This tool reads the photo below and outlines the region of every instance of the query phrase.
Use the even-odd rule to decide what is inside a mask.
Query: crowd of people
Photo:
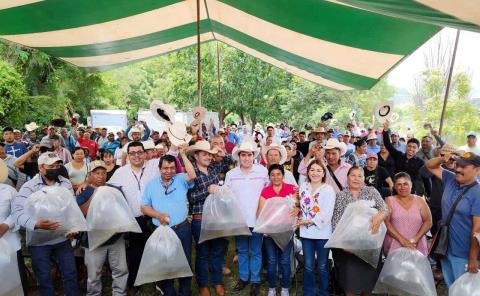
[[[102,270],[107,261],[111,271],[113,295],[126,295],[138,291],[134,284],[147,239],[156,227],[167,224],[177,234],[192,270],[201,296],[225,294],[223,276],[230,273],[231,263],[225,259],[229,243],[228,238],[219,238],[199,243],[204,201],[221,186],[227,186],[234,192],[252,236],[239,236],[234,239],[239,279],[232,291],[239,292],[250,286],[250,295],[260,295],[262,270],[266,271],[265,279],[268,284],[268,296],[277,295],[277,279],[280,279],[280,296],[290,295],[292,256],[295,252],[294,239],[300,239],[303,258],[303,295],[330,295],[332,286],[337,286],[347,295],[371,295],[381,269],[381,259],[400,247],[416,249],[430,258],[436,277],[443,277],[448,287],[465,272],[477,273],[478,269],[479,242],[473,236],[480,231],[480,187],[477,182],[480,172],[480,149],[475,132],[466,133],[466,146],[457,147],[445,142],[434,129],[418,139],[409,134],[405,138],[392,130],[387,120],[381,128],[360,129],[354,122],[346,124],[345,131],[324,120],[315,129],[307,125],[302,132],[281,124],[254,125],[252,129],[244,125],[232,124],[224,128],[194,124],[189,126],[179,123],[172,124],[164,132],[151,130],[145,122],[133,121],[127,130],[114,133],[106,128],[49,126],[42,129],[34,123],[27,124],[22,130],[4,127],[0,148],[0,238],[6,238],[17,251],[19,271],[26,296],[28,290],[24,255],[29,253],[39,295],[54,295],[54,284],[51,277],[53,257],[61,276],[65,295],[80,295],[79,278],[85,272],[87,295],[102,295]],[[70,233],[64,237],[57,237],[39,245],[30,245],[22,252],[19,231],[54,230],[61,226],[53,219],[36,220],[25,209],[25,203],[32,194],[48,186],[63,186],[74,194],[79,208],[86,217],[97,187],[109,186],[122,193],[141,229],[141,233],[117,233],[97,249],[90,250],[81,233]],[[370,230],[375,234],[383,222],[387,230],[379,266],[374,268],[347,250],[325,248],[327,243],[349,204],[359,200],[369,200],[378,211],[371,221]],[[295,237],[282,249],[269,237],[253,231],[258,216],[267,200],[273,198],[293,198],[295,205],[291,215],[297,219]],[[430,256],[428,239],[435,233],[439,222],[446,219],[453,206],[454,213],[449,225],[448,254],[442,257]],[[158,281],[155,286],[166,295],[192,295],[192,278],[184,277],[175,285],[173,280]],[[195,263],[190,261],[195,247]]]

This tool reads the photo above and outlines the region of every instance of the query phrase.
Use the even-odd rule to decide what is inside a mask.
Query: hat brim
[[[164,122],[173,123],[175,120],[175,114],[176,112],[173,106],[164,103],[159,101],[152,101],[150,105],[150,110],[154,117],[155,118],[160,121]]]
[[[205,149],[194,147],[190,149],[187,149],[186,154],[188,155],[192,155],[199,151],[203,151],[208,153],[211,154],[217,154],[218,152],[218,150],[214,148],[212,149]]]
[[[187,144],[191,141],[192,137],[193,136],[187,133],[186,133],[183,138],[180,138],[172,134],[170,130],[171,126],[168,128],[167,129],[167,134],[170,141],[173,145],[178,146],[183,144]]]
[[[240,148],[242,147],[234,147],[232,151],[232,156],[233,160],[238,161],[239,159],[239,155],[242,151],[243,152],[253,153],[255,159],[258,156],[259,152],[258,150],[244,149]]]
[[[346,147],[345,147],[342,145],[338,146],[325,146],[324,149],[327,150],[336,149],[340,150],[340,156],[341,156],[345,155],[346,151]]]

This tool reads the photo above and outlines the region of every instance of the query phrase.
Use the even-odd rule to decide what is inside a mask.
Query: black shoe
[[[260,284],[256,283],[253,283],[252,285],[251,283],[250,296],[256,296],[260,295]]]
[[[240,279],[239,280],[233,289],[233,291],[238,292],[243,290],[248,284],[249,283]]]

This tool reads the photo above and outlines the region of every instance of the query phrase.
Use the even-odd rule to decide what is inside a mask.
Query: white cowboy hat
[[[201,123],[203,122],[206,116],[207,112],[208,112],[206,108],[199,106],[192,108],[192,112],[194,120],[196,120]]]
[[[370,133],[368,136],[366,141],[369,142],[367,141],[373,140],[377,140],[377,136],[373,133]]]
[[[167,128],[166,131],[170,141],[173,145],[178,146],[182,144],[189,143],[192,138],[192,135],[188,134],[186,128],[185,124],[181,122],[175,122]]]
[[[25,124],[25,129],[29,132],[36,130],[39,126],[34,122],[32,122],[28,124]]]
[[[155,149],[155,145],[153,141],[151,140],[146,140],[148,141],[143,141],[142,143],[144,147],[144,150],[148,150]]]
[[[141,139],[144,135],[144,131],[141,128],[137,126],[133,126],[129,131],[127,137],[131,140],[133,139],[132,136],[133,133],[137,132],[141,133]]]
[[[334,138],[329,138],[331,139],[328,139],[325,146],[324,147],[325,150],[335,149],[339,149],[340,151],[340,156],[342,156],[346,153],[347,149],[346,144],[342,142],[339,142],[338,139]]]
[[[280,165],[283,165],[287,159],[287,152],[284,146],[282,145],[274,144],[272,144],[268,146],[264,146],[262,150],[263,150],[262,152],[264,159],[267,159],[266,156],[269,150],[278,150],[280,153],[281,158],[279,162]]]
[[[0,160],[0,183],[4,183],[8,176],[8,169],[6,164],[1,158]]]
[[[255,143],[251,141],[248,141],[244,139],[241,143],[240,146],[235,146],[232,151],[232,158],[236,161],[238,161],[240,152],[249,152],[254,154],[254,158],[256,158],[258,155],[258,150]]]
[[[215,148],[211,148],[211,146],[209,142],[205,140],[200,140],[202,141],[198,141],[193,145],[188,147],[186,151],[187,154],[189,155],[193,154],[198,151],[204,151],[211,154],[215,154],[219,151]]]
[[[325,133],[327,132],[325,128],[323,127],[317,127],[315,131],[313,132],[318,133]]]
[[[389,120],[393,113],[393,103],[391,102],[383,102],[375,107],[374,111],[374,115],[377,121],[381,123],[385,122],[385,120]]]
[[[173,124],[175,121],[175,116],[176,112],[175,108],[171,105],[166,104],[161,101],[157,100],[153,100],[150,105],[150,110],[155,118],[160,121],[164,121]]]

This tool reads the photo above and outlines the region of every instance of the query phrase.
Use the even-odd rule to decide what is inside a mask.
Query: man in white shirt
[[[266,160],[267,164],[267,168],[273,164],[278,164],[283,165],[287,158],[287,152],[284,146],[282,145],[271,144],[270,146],[265,146],[263,151],[264,155],[264,159]],[[299,186],[298,185],[295,178],[292,172],[285,170],[284,182],[295,186]],[[268,171],[267,174],[268,175]]]
[[[463,146],[459,147],[459,150],[463,150],[461,151],[476,153],[474,154],[480,155],[480,150],[478,146],[476,144],[477,140],[476,133],[472,131],[470,131],[467,135],[467,144]]]
[[[108,183],[114,186],[121,188],[126,198],[130,208],[142,230],[142,233],[129,233],[129,243],[126,251],[129,274],[128,283],[129,287],[133,287],[137,274],[144,248],[150,232],[147,226],[147,218],[141,213],[141,200],[145,187],[151,180],[160,175],[158,167],[159,159],[153,159],[146,162],[146,156],[142,142],[134,141],[129,143],[127,150],[129,164],[117,169],[111,178]]]
[[[249,141],[243,141],[239,147],[235,147],[232,154],[233,158],[238,161],[239,166],[226,173],[225,185],[230,187],[235,194],[244,216],[251,231],[255,227],[256,219],[256,213],[260,196],[262,190],[268,182],[268,172],[266,168],[258,164],[254,164],[254,160],[258,153],[255,144]],[[251,288],[250,295],[259,295],[260,285],[260,273],[262,262],[262,241],[263,235],[258,233],[252,233],[252,236],[240,236],[236,237],[236,245],[238,253],[239,280],[234,289],[237,292],[242,290],[247,286],[249,278],[251,283]]]

